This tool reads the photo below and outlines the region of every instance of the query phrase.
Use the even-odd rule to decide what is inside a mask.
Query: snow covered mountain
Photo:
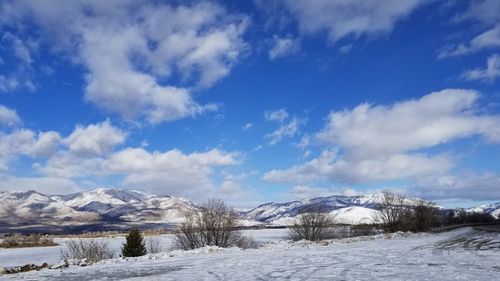
[[[243,215],[244,219],[254,220],[275,225],[288,225],[292,223],[297,215],[299,215],[312,208],[319,208],[330,213],[335,216],[338,222],[350,224],[373,223],[377,213],[375,207],[382,201],[382,194],[368,194],[360,196],[340,196],[336,195],[283,203],[275,203],[273,202],[261,205]]]
[[[192,203],[184,199],[167,196],[160,196],[136,190],[107,189],[103,188],[66,195],[46,195],[32,190],[24,192],[0,192],[0,226],[55,225],[70,225],[108,223],[155,223],[174,224],[182,221],[184,212],[197,209]]]
[[[492,215],[493,217],[497,219],[500,218],[500,201],[498,202],[490,204],[482,205],[481,205],[471,208],[466,209],[466,212],[484,213],[488,213]]]
[[[366,224],[377,223],[376,219],[378,212],[376,208],[383,200],[383,193],[374,193],[372,194],[366,194],[358,196],[348,196],[336,195],[283,203],[275,203],[273,202],[261,205],[254,209],[249,211],[243,215],[243,219],[254,220],[273,225],[288,225],[292,224],[297,216],[310,209],[314,209],[319,208],[332,214],[337,222],[348,224]],[[407,205],[415,205],[419,199],[406,198],[405,201]]]
[[[23,192],[0,192],[0,231],[7,229],[34,231],[48,230],[53,231],[57,226],[62,233],[69,228],[73,231],[81,231],[124,228],[131,224],[154,227],[181,223],[185,212],[196,210],[196,206],[188,200],[167,196],[160,196],[138,190],[106,189],[101,188],[67,195],[46,195],[32,190]],[[349,224],[374,223],[378,212],[375,207],[382,201],[382,193],[357,196],[332,196],[280,203],[267,203],[247,211],[240,210],[240,224],[245,226],[260,225],[267,225],[284,226],[292,224],[297,216],[312,208],[320,208],[333,214],[338,222]],[[467,209],[468,212],[490,213],[496,218],[500,217],[500,202],[488,205],[483,205]],[[412,199],[407,199],[409,204],[416,203]]]

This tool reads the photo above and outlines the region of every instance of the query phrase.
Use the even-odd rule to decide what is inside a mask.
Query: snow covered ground
[[[367,238],[356,238],[332,241],[326,245],[301,242],[276,241],[270,242],[261,248],[251,250],[207,248],[190,251],[175,251],[136,258],[108,260],[92,266],[83,267],[75,266],[61,270],[45,270],[9,276],[0,276],[0,280],[500,280],[500,233],[479,231],[468,228],[439,234],[393,235],[388,239],[383,235]]]

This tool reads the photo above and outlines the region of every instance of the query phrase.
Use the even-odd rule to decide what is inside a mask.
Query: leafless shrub
[[[376,216],[375,220],[381,222],[385,230],[389,232],[393,232],[397,231],[404,230],[404,219],[410,212],[411,208],[406,201],[406,196],[393,193],[389,191],[384,191],[382,194],[382,200],[380,204],[379,203],[378,213]]]
[[[236,212],[225,204],[222,200],[216,199],[211,199],[201,205],[198,212],[185,213],[185,222],[179,227],[175,233],[175,247],[182,249],[193,249],[205,246],[213,246],[226,247],[237,246],[242,236],[240,231],[236,230],[237,224],[237,216]]]
[[[109,259],[114,257],[114,253],[110,250],[109,243],[93,239],[86,240],[80,239],[70,240],[66,242],[67,250],[61,250],[61,260],[83,260],[89,263],[94,263],[102,260]]]
[[[150,237],[146,239],[146,244],[147,252],[150,254],[154,254],[162,252],[163,249],[162,248],[160,239],[157,237]]]
[[[318,208],[309,210],[298,217],[290,228],[289,232],[289,236],[293,241],[302,240],[317,241],[334,238],[335,234],[334,226],[335,222],[334,216],[329,213],[324,211],[320,208]]]
[[[258,248],[259,245],[258,244],[252,237],[242,236],[241,236],[239,240],[237,242],[236,246],[242,249],[254,249]]]
[[[34,234],[26,236],[21,235],[17,234],[10,237],[5,238],[0,244],[0,248],[12,248],[31,247],[35,247],[54,246],[59,245],[54,242],[52,238],[47,238],[42,236],[38,234]]]

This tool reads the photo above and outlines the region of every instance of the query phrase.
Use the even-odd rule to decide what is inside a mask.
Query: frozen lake
[[[52,264],[58,263],[60,260],[60,252],[66,248],[65,244],[68,239],[64,238],[62,239],[55,239],[54,241],[59,244],[58,246],[48,247],[18,248],[6,249],[0,247],[0,267],[10,267],[23,265],[32,263],[37,265],[45,263]],[[261,229],[257,230],[246,230],[242,231],[244,235],[254,238],[259,243],[263,243],[271,241],[276,241],[286,239],[288,233],[288,229]],[[125,236],[109,238],[95,238],[98,240],[104,240],[109,243],[110,247],[115,253],[117,257],[121,252],[121,247],[125,240]],[[172,250],[173,235],[169,234],[168,235],[154,236],[159,238],[163,251],[168,251]],[[145,237],[146,240],[151,238],[149,237]]]

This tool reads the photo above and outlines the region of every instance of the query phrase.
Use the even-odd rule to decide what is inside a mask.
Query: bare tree
[[[162,252],[163,249],[162,248],[160,239],[157,237],[151,237],[147,239],[146,240],[146,248],[148,253],[150,254],[154,254]]]
[[[193,249],[205,246],[210,246],[229,247],[238,245],[242,238],[241,232],[237,230],[237,213],[231,208],[226,205],[222,200],[216,199],[211,199],[199,206],[199,212],[190,212],[185,214],[185,221],[175,233],[175,244],[178,248],[185,249]]]
[[[69,240],[66,244],[68,250],[61,250],[61,259],[66,260],[83,260],[89,263],[94,263],[102,260],[109,259],[114,257],[114,253],[111,251],[108,243],[104,241],[100,241],[95,239],[86,240],[80,239],[75,240]]]
[[[375,219],[382,224],[386,231],[393,232],[398,231],[403,229],[404,218],[410,214],[411,207],[407,204],[405,195],[396,194],[389,191],[384,191],[382,194],[382,199],[379,204],[378,213]]]
[[[417,232],[428,231],[436,224],[438,220],[437,209],[435,203],[429,202],[422,200],[418,200],[413,210],[412,226],[412,230]]]
[[[317,241],[334,238],[335,232],[334,230],[335,218],[333,215],[325,211],[321,208],[316,208],[308,210],[297,218],[294,223],[289,230],[289,236],[293,241],[302,240]]]

